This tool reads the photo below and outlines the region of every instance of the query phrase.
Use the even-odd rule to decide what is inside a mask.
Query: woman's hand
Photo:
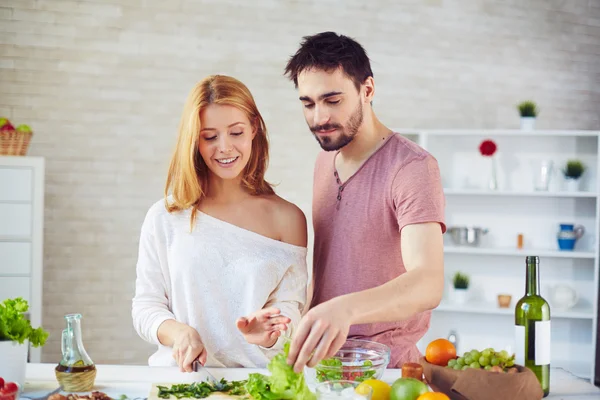
[[[181,372],[193,372],[192,362],[197,359],[203,365],[206,363],[207,353],[199,334],[194,328],[184,324],[180,324],[175,330],[173,336],[172,354],[179,367]]]
[[[239,318],[236,322],[238,328],[248,343],[259,345],[266,348],[272,347],[283,332],[287,330],[287,324],[291,322],[290,318],[280,315],[280,310],[273,307],[269,307],[258,311],[248,316]]]

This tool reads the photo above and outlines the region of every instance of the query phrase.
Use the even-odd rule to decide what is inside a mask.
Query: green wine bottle
[[[546,300],[540,296],[539,263],[539,256],[527,256],[526,261],[526,294],[516,303],[515,314],[515,360],[517,364],[526,366],[535,373],[541,385],[545,397],[549,394],[550,378],[551,327],[550,307]]]

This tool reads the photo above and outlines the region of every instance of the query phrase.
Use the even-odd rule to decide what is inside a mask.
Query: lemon
[[[391,386],[387,383],[383,381],[375,379],[368,379],[358,385],[355,391],[360,394],[367,394],[368,390],[365,386],[369,386],[373,389],[372,400],[389,400],[390,396]]]

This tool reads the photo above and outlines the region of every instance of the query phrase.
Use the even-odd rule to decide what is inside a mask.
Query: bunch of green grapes
[[[516,372],[516,368],[513,369],[515,359],[515,355],[509,355],[507,350],[497,351],[492,348],[487,348],[483,351],[473,350],[464,353],[463,356],[448,361],[447,368],[458,370],[464,370],[470,368],[482,369],[501,372],[511,369],[509,372]]]

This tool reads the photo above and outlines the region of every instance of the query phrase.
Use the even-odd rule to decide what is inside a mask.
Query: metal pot
[[[488,229],[484,228],[476,227],[450,227],[447,231],[450,235],[455,245],[463,246],[479,246],[481,238],[484,234],[488,233]]]

